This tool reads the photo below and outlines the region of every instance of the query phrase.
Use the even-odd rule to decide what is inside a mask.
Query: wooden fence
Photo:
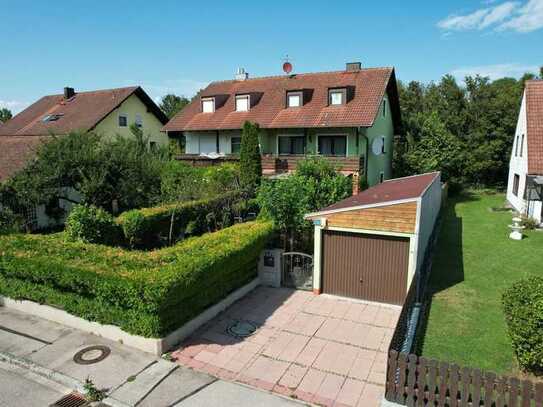
[[[528,380],[520,380],[514,377],[499,376],[494,373],[463,367],[453,364],[390,350],[389,355],[385,399],[405,406],[430,406],[439,407],[443,406],[458,407],[492,406],[497,407],[543,407],[543,383],[534,383]]]

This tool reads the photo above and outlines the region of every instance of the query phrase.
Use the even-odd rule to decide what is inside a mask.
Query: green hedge
[[[206,232],[220,229],[232,225],[234,216],[239,216],[236,209],[244,198],[243,194],[239,192],[229,192],[214,198],[160,206],[133,210],[123,213],[117,218],[117,222],[121,227],[126,242],[133,247],[154,248],[162,246],[169,242],[171,223],[173,214],[173,226],[171,233],[173,242],[177,240],[184,234],[195,236]]]
[[[61,308],[72,314],[103,323],[117,325],[127,332],[148,337],[160,337],[166,335],[256,276],[258,256],[273,232],[272,224],[267,222],[249,222],[197,237],[191,238],[171,247],[148,252],[132,251],[106,246],[73,242],[67,242],[63,233],[48,235],[25,235],[19,234],[0,237],[0,294],[17,299],[27,299]]]
[[[543,278],[537,277],[533,277],[517,282],[503,293],[503,301],[505,316],[514,351],[521,367],[529,371],[541,373],[543,370]]]

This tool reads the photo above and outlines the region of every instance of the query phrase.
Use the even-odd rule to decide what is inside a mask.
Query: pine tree
[[[260,185],[262,172],[261,158],[259,144],[259,128],[258,124],[247,121],[243,125],[240,154],[240,181],[242,188],[246,189],[253,196],[257,188]]]

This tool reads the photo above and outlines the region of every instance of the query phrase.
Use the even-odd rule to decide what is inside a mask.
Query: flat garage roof
[[[435,178],[440,176],[440,172],[433,172],[424,174],[392,179],[379,184],[327,207],[322,209],[315,213],[308,214],[307,217],[311,217],[333,211],[357,207],[375,205],[390,202],[414,199],[423,195],[427,188],[431,185]]]

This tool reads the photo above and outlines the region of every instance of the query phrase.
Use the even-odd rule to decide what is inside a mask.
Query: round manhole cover
[[[237,338],[243,338],[248,337],[255,333],[257,329],[256,325],[250,322],[246,321],[238,321],[226,328],[226,332],[230,335]]]
[[[87,347],[79,351],[74,355],[73,359],[75,363],[83,365],[87,365],[97,363],[103,360],[108,357],[112,350],[109,347],[101,345],[96,345],[94,346]]]

